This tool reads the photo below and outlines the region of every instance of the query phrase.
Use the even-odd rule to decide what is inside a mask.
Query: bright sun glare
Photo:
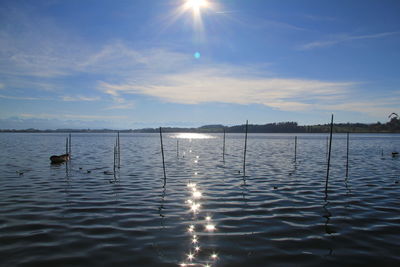
[[[186,2],[188,7],[193,8],[191,9],[197,10],[201,8],[202,7],[207,7],[208,5],[208,4],[207,0],[187,0]]]

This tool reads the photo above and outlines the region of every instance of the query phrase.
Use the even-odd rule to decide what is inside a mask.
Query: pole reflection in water
[[[164,229],[165,225],[164,224],[164,219],[165,215],[163,213],[165,200],[166,190],[166,186],[164,183],[163,190],[161,196],[160,207],[159,205],[158,212],[159,210],[159,215],[161,218],[161,225]]]
[[[325,233],[332,239],[334,239],[335,235],[334,237],[335,231],[331,228],[330,223],[330,222],[332,215],[332,214],[328,209],[329,202],[327,199],[328,196],[326,194],[325,203],[323,206],[325,213],[323,216],[326,220],[324,225]],[[328,251],[329,251],[327,255],[325,256],[332,256],[333,252],[333,248],[329,246]]]

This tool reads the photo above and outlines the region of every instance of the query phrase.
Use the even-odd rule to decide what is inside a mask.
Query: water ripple
[[[400,135],[352,135],[351,141],[349,177],[345,177],[346,135],[335,135],[328,195],[324,193],[326,169],[326,134],[298,135],[298,161],[294,162],[293,135],[284,134],[249,135],[247,156],[246,177],[242,177],[243,134],[227,134],[225,161],[222,161],[222,135],[215,134],[209,139],[180,139],[178,157],[174,135],[165,135],[165,148],[167,180],[164,186],[158,135],[146,134],[121,134],[121,167],[114,175],[112,165],[115,134],[73,134],[73,157],[68,165],[50,166],[48,156],[63,152],[64,134],[0,134],[0,168],[2,175],[0,182],[0,259],[3,266],[109,266],[117,264],[124,266],[178,266],[186,263],[192,266],[282,266],[360,265],[396,265],[400,260],[398,251],[400,231],[399,159],[390,157],[389,151],[400,146]],[[381,149],[388,152],[382,158]]]

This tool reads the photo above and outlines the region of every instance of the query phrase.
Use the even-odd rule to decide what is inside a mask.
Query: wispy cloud
[[[122,119],[126,119],[127,117],[128,116],[123,116],[103,115],[87,115],[67,114],[52,114],[40,113],[36,114],[32,113],[23,113],[18,115],[23,118],[48,119],[69,119],[90,120],[103,120]]]
[[[0,98],[4,99],[17,100],[29,100],[29,101],[31,100],[36,101],[51,100],[51,98],[32,97],[12,96],[4,95],[0,94]]]
[[[166,102],[186,104],[219,103],[226,103],[246,105],[259,104],[280,110],[299,111],[332,110],[338,108],[345,110],[365,113],[384,112],[385,108],[384,104],[374,103],[374,98],[359,96],[353,91],[359,84],[352,81],[339,82],[274,75],[259,66],[228,63],[223,64],[203,58],[196,61],[190,52],[179,52],[166,48],[144,48],[131,43],[116,40],[103,44],[89,44],[53,27],[53,22],[45,19],[35,18],[17,14],[19,19],[9,19],[19,24],[0,28],[0,76],[5,77],[0,84],[0,89],[17,88],[25,89],[26,95],[30,95],[30,89],[53,91],[52,97],[58,101],[108,101],[108,107],[101,106],[106,110],[130,109],[134,107],[134,102],[126,100],[127,95],[147,95]],[[362,35],[348,35],[336,36],[326,40],[312,42],[301,46],[304,50],[330,46],[349,41],[384,38],[400,34],[400,31]],[[273,20],[261,19],[255,21],[247,21],[251,27],[260,27],[301,31],[308,30],[299,26]],[[97,88],[105,95],[98,97],[86,91],[78,92],[63,92],[71,77],[81,81],[82,76],[88,84],[87,88]],[[56,115],[25,113],[24,118],[36,118],[91,119],[120,119],[120,116],[81,115]],[[20,100],[43,100],[43,98],[23,96],[10,96],[3,94],[0,98]],[[237,21],[247,26],[246,21]],[[387,103],[383,98],[381,103]]]
[[[312,42],[305,44],[300,47],[301,50],[308,50],[316,48],[327,47],[350,41],[368,39],[378,39],[387,37],[392,36],[399,35],[400,31],[395,31],[393,32],[385,32],[373,34],[363,35],[339,35],[326,40],[321,40]]]
[[[367,114],[373,117],[382,117],[384,118],[394,111],[398,110],[398,104],[400,101],[400,97],[395,97],[390,99],[378,97],[372,100],[370,99],[359,99],[352,101],[337,101],[339,102],[324,105],[318,104],[318,108],[322,110],[333,111],[348,111]]]
[[[248,14],[242,14],[247,16],[241,16],[235,15],[235,17],[229,17],[229,13],[227,15],[232,21],[238,25],[244,26],[250,29],[277,30],[281,30],[293,32],[294,31],[301,31],[299,32],[310,31],[307,28],[291,23],[282,20],[278,20],[270,18],[258,18],[257,16],[253,16],[247,13]]]
[[[304,18],[315,21],[325,21],[329,22],[334,21],[338,21],[338,18],[329,16],[323,16],[307,14],[308,15],[303,15]]]
[[[134,82],[129,82],[122,84],[115,84],[104,82],[99,83],[99,89],[113,96],[117,95],[132,94],[139,94],[152,96],[167,102],[186,104],[195,104],[215,102],[223,103],[244,104],[260,104],[283,110],[303,110],[308,109],[313,106],[314,101],[327,97],[335,98],[339,95],[343,95],[356,83],[346,82],[327,82],[315,80],[272,78],[253,77],[248,75],[240,77],[239,76],[226,74],[226,68],[216,69],[203,69],[191,72],[184,72],[172,75],[163,76],[154,81],[149,81],[145,84]]]
[[[126,103],[124,104],[118,104],[110,106],[105,108],[105,110],[116,110],[133,109],[135,107],[134,103]]]
[[[93,97],[83,96],[80,95],[76,96],[64,96],[63,95],[62,100],[68,102],[72,102],[89,101],[99,101],[101,98],[99,96]]]

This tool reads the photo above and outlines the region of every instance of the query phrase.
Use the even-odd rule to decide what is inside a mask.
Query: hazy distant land
[[[261,125],[253,124],[249,124],[248,129],[249,133],[325,133],[329,132],[329,124],[305,125],[300,125],[296,122],[280,122],[278,123],[269,123]],[[344,133],[348,132],[355,133],[400,133],[400,120],[396,118],[392,118],[388,123],[381,123],[379,122],[370,124],[360,123],[338,123],[334,124],[334,132],[339,133]],[[104,133],[111,132],[140,133],[154,133],[159,131],[159,128],[127,129],[123,130],[105,129],[59,129],[53,130],[49,129],[45,130],[41,130],[31,128],[20,130],[12,129],[2,129],[0,132],[77,132]],[[207,133],[222,133],[224,130],[228,133],[242,133],[245,129],[245,125],[223,126],[225,125],[207,125],[195,128],[167,127],[163,127],[163,132],[184,132]]]

